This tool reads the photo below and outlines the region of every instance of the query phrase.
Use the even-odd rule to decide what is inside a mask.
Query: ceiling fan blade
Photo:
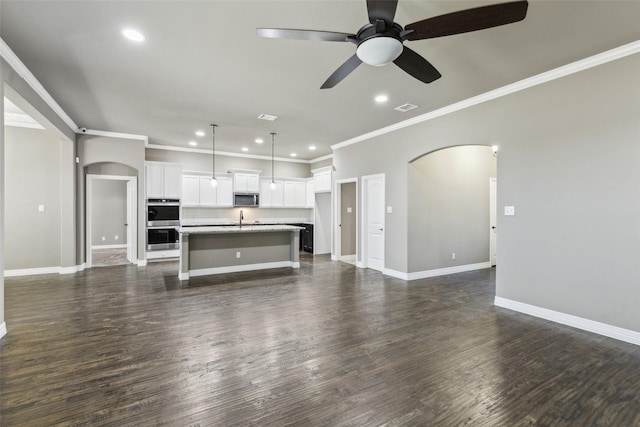
[[[368,12],[369,20],[371,24],[375,24],[377,20],[383,20],[389,25],[393,23],[397,7],[398,0],[367,0],[367,8]]]
[[[331,41],[344,42],[356,37],[354,34],[335,32],[310,30],[290,29],[262,28],[257,28],[256,31],[258,36],[269,38],[295,39],[300,40],[323,41]]]
[[[433,38],[475,31],[503,25],[520,21],[524,19],[527,13],[528,1],[515,1],[464,10],[430,18],[407,25],[404,30],[411,30],[415,31],[407,37],[410,40],[417,40]]]
[[[321,87],[323,89],[332,88],[340,82],[346,77],[363,62],[358,58],[357,54],[355,54],[351,57],[344,63],[325,81]]]
[[[393,62],[408,74],[425,83],[430,83],[440,78],[442,76],[435,67],[424,58],[412,50],[405,46],[404,45],[402,54],[395,60]]]

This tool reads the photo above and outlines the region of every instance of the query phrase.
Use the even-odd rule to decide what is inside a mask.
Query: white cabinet
[[[164,198],[179,199],[181,195],[181,169],[180,165],[167,163],[153,162],[145,164],[146,188],[146,198]]]
[[[211,186],[211,176],[189,175],[182,175],[182,206],[187,207],[191,206],[224,207],[230,207],[233,205],[232,180],[230,176],[218,176],[216,180],[218,184],[216,187]]]
[[[275,188],[271,188],[271,180],[260,180],[260,207],[267,207],[271,208],[276,207],[284,207],[284,185],[283,181],[279,180],[275,180]]]
[[[306,207],[306,183],[303,181],[284,181],[284,207]]]
[[[217,198],[217,206],[222,207],[233,207],[233,185],[232,178],[228,176],[223,177],[218,177]]]
[[[328,167],[312,171],[314,174],[314,190],[316,193],[325,192],[332,192],[332,167]]]
[[[306,182],[306,206],[304,207],[310,208],[314,208],[315,202],[314,180],[309,178]]]
[[[234,192],[239,193],[260,193],[260,187],[259,174],[249,173],[234,173]]]
[[[199,179],[199,206],[217,206],[217,187],[211,186],[212,178],[207,176],[200,176]]]
[[[182,197],[181,202],[182,206],[199,205],[199,187],[200,177],[196,176],[184,175],[182,178]]]

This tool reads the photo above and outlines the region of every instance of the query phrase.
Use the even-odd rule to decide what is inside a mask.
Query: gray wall
[[[79,135],[77,143],[80,166],[78,170],[78,189],[77,194],[78,208],[77,234],[80,257],[79,264],[86,261],[85,226],[85,172],[90,171],[131,171],[125,175],[131,175],[135,172],[137,176],[138,222],[138,250],[137,259],[142,260],[146,259],[145,246],[146,238],[145,234],[146,218],[145,201],[144,156],[145,150],[144,141],[138,140],[88,135]],[[121,166],[105,165],[105,163],[120,164]]]
[[[75,140],[74,130],[69,127],[4,59],[0,57],[0,92],[1,98],[8,97],[18,106],[37,120],[53,133],[60,141],[64,141],[61,147],[61,153],[60,160],[62,176],[61,193],[61,253],[60,265],[65,266],[74,265],[76,248],[75,243],[75,200],[72,195],[75,189],[75,181],[73,175],[73,159],[75,155],[73,144]],[[4,263],[4,231],[4,190],[2,190],[0,197],[0,264]],[[0,325],[4,324],[5,320],[4,303],[4,266],[0,270]],[[0,162],[4,164],[4,132],[0,132]],[[0,174],[0,188],[4,188],[4,169]],[[4,114],[0,114],[0,124],[4,129]],[[23,105],[22,100],[30,105]],[[2,105],[0,112],[5,112]],[[21,99],[16,99],[18,93]]]
[[[60,222],[60,142],[45,130],[4,126],[5,138],[5,184],[4,188],[5,202],[5,230],[4,241],[6,253],[4,266],[5,270],[51,267],[60,266],[60,251],[61,245]],[[38,205],[45,205],[44,213],[38,210]]]
[[[340,205],[341,207],[341,255],[343,256],[356,254],[356,222],[357,210],[356,187],[356,183],[354,182],[341,184],[341,191],[340,189],[341,201]],[[349,208],[351,208],[351,212],[348,212]]]
[[[403,129],[376,137],[366,142],[336,149],[334,159],[337,179],[376,173],[386,173],[386,204],[393,207],[393,213],[386,216],[386,267],[408,273],[408,248],[412,246],[413,233],[408,232],[408,165],[411,160],[439,148],[462,145],[498,145],[498,238],[497,296],[640,332],[640,312],[636,309],[640,296],[640,196],[640,142],[640,54],[631,56]],[[506,218],[502,213],[504,205],[515,205],[517,215]]]
[[[92,219],[91,225],[92,229],[92,246],[113,245],[123,245],[127,243],[126,227],[127,217],[127,182],[120,180],[100,179],[94,180],[92,186],[92,205],[91,207]],[[101,240],[104,236],[105,240]]]
[[[334,165],[333,164],[333,158],[328,158],[330,159],[327,159],[316,162],[311,163],[310,168],[310,170],[320,169],[321,168]]]
[[[151,161],[172,162],[181,164],[184,171],[189,171],[210,172],[212,169],[212,155],[210,154],[153,149],[146,148],[146,160]],[[258,170],[262,171],[261,176],[271,177],[271,160],[267,160],[216,155],[216,173],[226,173],[230,168]],[[275,161],[275,177],[287,177],[306,178],[311,176],[310,165],[306,163]]]
[[[413,272],[480,263],[489,261],[489,177],[496,177],[496,160],[490,147],[482,146],[459,146],[436,151],[411,162],[408,167],[408,201],[409,257],[408,270]],[[454,252],[456,260],[451,259]]]

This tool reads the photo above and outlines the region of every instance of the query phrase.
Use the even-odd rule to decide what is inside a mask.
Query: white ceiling
[[[479,32],[405,43],[430,61],[444,76],[430,85],[422,84],[393,65],[374,67],[362,65],[333,89],[318,89],[328,76],[354,52],[355,46],[349,43],[264,39],[256,36],[256,27],[299,28],[355,33],[367,20],[365,0],[233,1],[45,1],[1,0],[0,35],[79,127],[106,131],[149,135],[150,143],[187,147],[190,140],[198,141],[200,148],[211,149],[210,122],[218,124],[216,149],[240,154],[242,146],[250,148],[248,153],[270,156],[270,132],[276,132],[276,156],[285,157],[295,151],[300,159],[313,159],[330,153],[331,145],[639,39],[640,1],[531,1],[525,21]],[[497,2],[493,1],[399,1],[395,22],[405,25],[428,17]],[[125,27],[133,27],[144,33],[146,41],[137,45],[124,39],[119,32]],[[406,113],[395,112],[392,108],[408,102],[421,107]],[[385,92],[390,98],[386,105],[375,105],[373,96]],[[256,119],[261,112],[280,116],[274,123]],[[193,134],[200,128],[208,133],[201,139]],[[259,136],[266,141],[260,146],[252,142]],[[318,146],[314,153],[307,149],[310,144]]]

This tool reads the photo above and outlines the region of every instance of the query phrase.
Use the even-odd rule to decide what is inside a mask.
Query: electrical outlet
[[[352,208],[351,207],[347,207],[347,213],[352,213]]]
[[[119,238],[118,234],[117,236],[116,234],[114,237],[115,240],[118,240]]]
[[[106,239],[105,235],[104,237],[103,235],[101,238],[102,241],[105,241]]]
[[[40,204],[39,206],[38,204],[38,211],[40,212],[44,212],[45,210],[45,206],[44,204]]]
[[[242,252],[238,251],[236,253],[236,259],[240,259],[241,257],[241,253]]]
[[[452,253],[452,260],[455,260],[456,258],[456,254],[454,253],[456,252]]]

